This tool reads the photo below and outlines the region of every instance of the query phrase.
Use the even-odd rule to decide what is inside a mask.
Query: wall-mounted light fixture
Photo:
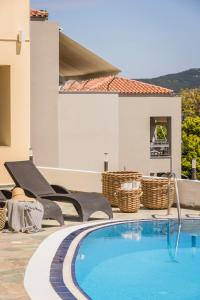
[[[104,154],[104,171],[107,172],[108,170],[108,154],[106,151]]]
[[[33,151],[31,147],[29,149],[29,160],[33,161]]]

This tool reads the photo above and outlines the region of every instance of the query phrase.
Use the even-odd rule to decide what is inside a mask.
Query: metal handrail
[[[177,178],[175,173],[171,172],[166,174],[169,180],[168,185],[168,208],[166,216],[162,216],[163,217],[166,217],[170,215],[171,204],[172,204],[170,200],[171,184],[171,180],[169,179],[174,179],[175,188],[176,198],[177,209],[178,217],[178,222],[180,225],[181,221],[181,212],[180,201],[178,187]],[[156,214],[154,215],[151,216],[155,218],[160,218],[161,216],[160,216]]]
[[[180,201],[178,187],[177,178],[175,173],[171,172],[168,177],[170,178],[168,179],[173,178],[174,180],[175,187],[176,197],[177,212],[178,214],[178,221],[180,224],[181,220],[181,212]],[[170,207],[171,209],[170,200],[170,181],[169,184],[168,190],[169,196],[169,201],[168,212],[168,216],[170,213]]]
[[[177,232],[176,241],[174,249],[174,250],[173,252],[173,247],[171,241],[171,237],[170,224],[171,226],[170,222],[168,223],[167,238],[168,250],[170,258],[171,258],[172,262],[177,262],[177,258],[179,243],[181,231],[181,225],[182,227],[181,223],[178,223],[178,228]]]

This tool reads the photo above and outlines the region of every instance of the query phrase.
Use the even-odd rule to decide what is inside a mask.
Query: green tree
[[[200,116],[195,116],[197,117],[186,117],[182,124],[182,173],[187,176],[191,178],[192,158],[196,158],[197,162],[197,178],[200,179]]]
[[[184,118],[189,117],[193,117],[200,116],[200,89],[195,89],[189,90],[191,89],[185,89],[187,90],[182,90],[181,94],[182,100],[182,110],[183,116]]]
[[[161,139],[166,139],[167,137],[167,130],[166,126],[161,125],[157,125],[156,129],[157,131],[157,138],[163,140]]]

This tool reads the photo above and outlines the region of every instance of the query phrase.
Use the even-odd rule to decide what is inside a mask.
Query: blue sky
[[[117,66],[123,71],[122,75],[132,78],[148,78],[165,74],[178,72],[190,68],[200,68],[200,0],[31,0],[31,4],[32,8],[45,9],[49,10],[50,20],[57,21],[62,28],[65,34],[93,51],[111,63]]]

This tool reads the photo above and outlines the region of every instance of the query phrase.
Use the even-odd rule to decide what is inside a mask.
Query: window
[[[10,146],[11,142],[11,124],[10,103],[10,66],[0,66],[0,146]]]
[[[171,117],[150,117],[150,157],[153,158],[160,158],[169,157],[171,154]]]

